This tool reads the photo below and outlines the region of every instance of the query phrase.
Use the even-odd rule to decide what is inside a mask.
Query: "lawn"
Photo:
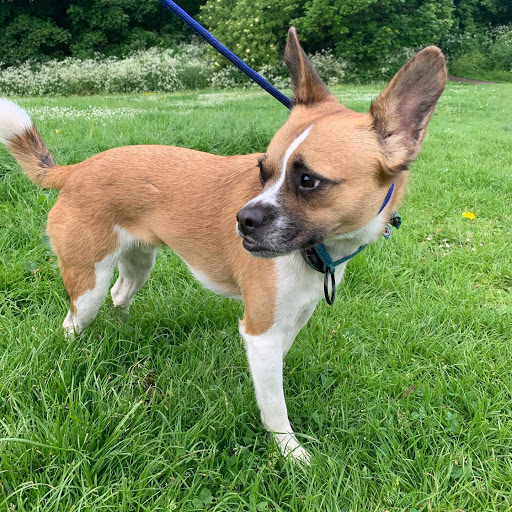
[[[333,308],[322,302],[285,360],[285,388],[291,422],[313,457],[309,468],[282,459],[261,425],[237,321],[242,315],[241,303],[212,295],[193,280],[183,263],[168,249],[161,249],[153,275],[135,299],[128,317],[115,310],[107,298],[96,321],[83,336],[67,342],[60,327],[67,310],[67,300],[54,259],[42,235],[47,214],[57,195],[32,185],[5,150],[0,147],[0,510],[21,511],[270,511],[511,511],[512,496],[512,85],[449,84],[431,121],[419,159],[413,164],[409,189],[400,209],[404,225],[387,241],[381,239],[350,262]],[[263,151],[288,111],[264,92],[251,91],[56,98],[19,98],[19,103],[30,111],[57,163],[75,163],[102,150],[125,144],[173,144],[223,154]],[[379,87],[345,86],[333,90],[349,108],[365,111]],[[462,216],[472,211],[474,220]]]

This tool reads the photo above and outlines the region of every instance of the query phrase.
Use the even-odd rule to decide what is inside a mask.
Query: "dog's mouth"
[[[272,258],[285,255],[297,250],[301,250],[309,248],[321,242],[321,240],[317,238],[310,238],[304,241],[300,242],[295,238],[293,238],[285,242],[281,242],[278,246],[271,246],[258,241],[249,236],[244,236],[242,242],[243,248],[256,257],[263,258]]]
[[[240,230],[237,223],[236,228],[237,233],[242,239],[242,245],[248,252],[257,257],[266,258],[270,258],[278,256],[284,253],[280,251],[276,251],[275,248],[271,248],[250,236],[248,235],[244,235]]]
[[[279,256],[284,254],[287,252],[277,251],[261,244],[249,236],[245,236],[242,243],[243,247],[254,256],[262,258],[271,258]]]
[[[307,249],[321,242],[324,238],[324,231],[318,228],[314,229],[306,229],[304,226],[292,225],[293,229],[289,229],[287,232],[283,230],[277,231],[269,229],[264,232],[260,232],[245,234],[241,231],[237,222],[235,229],[237,234],[242,238],[242,245],[251,255],[261,258],[272,258],[285,255],[297,250]]]
[[[254,250],[258,247],[258,243],[252,238],[248,236],[244,236],[243,239],[243,244],[244,248],[250,251],[250,250]]]

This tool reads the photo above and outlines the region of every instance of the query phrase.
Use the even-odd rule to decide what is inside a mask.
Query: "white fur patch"
[[[118,262],[119,276],[111,291],[112,299],[114,306],[123,308],[127,311],[134,296],[137,292],[145,283],[149,277],[155,262],[157,248],[139,247],[135,246],[123,252],[120,256]]]
[[[22,134],[31,127],[33,123],[26,111],[11,101],[4,98],[0,98],[0,142],[6,144],[15,137]]]
[[[95,317],[101,304],[107,293],[115,266],[117,262],[117,251],[109,255],[99,262],[95,264],[95,270],[96,280],[95,287],[87,291],[77,299],[74,304],[76,309],[78,322],[81,329],[87,327]]]
[[[344,241],[348,243],[352,240],[356,244],[362,245],[367,244],[377,239],[381,236],[388,221],[387,213],[383,211],[363,227],[357,230],[341,234],[328,241],[334,243]],[[336,244],[341,246],[344,244]]]
[[[250,201],[245,205],[248,206],[258,203],[264,203],[276,205],[277,201],[276,197],[285,180],[288,161],[293,153],[298,147],[307,137],[310,133],[313,125],[311,125],[295,139],[292,142],[285,152],[282,162],[280,176],[277,182]]]
[[[274,326],[263,334],[254,336],[246,333],[241,323],[238,329],[245,343],[246,351],[262,421],[266,429],[273,433],[275,439],[280,449],[285,456],[291,455],[295,459],[308,463],[310,454],[298,443],[288,419],[283,387],[283,342],[286,336],[281,326]]]
[[[307,463],[310,457],[305,449],[298,443],[288,419],[287,407],[284,398],[282,372],[282,360],[292,345],[296,336],[311,316],[318,302],[324,297],[323,286],[324,276],[306,265],[298,251],[274,259],[277,281],[277,292],[274,323],[267,332],[254,336],[248,335],[240,324],[240,333],[244,340],[258,403],[263,421],[267,429],[274,433],[275,439],[283,454]],[[385,216],[381,214],[360,229],[325,242],[333,260],[352,253],[360,246],[371,242],[379,237],[385,223]],[[336,283],[340,282],[346,267],[345,263],[336,268]]]

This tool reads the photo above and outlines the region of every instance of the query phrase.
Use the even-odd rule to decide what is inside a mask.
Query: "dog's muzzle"
[[[301,248],[305,242],[309,244],[312,234],[305,227],[302,221],[297,218],[292,219],[282,209],[267,203],[254,203],[247,205],[238,212],[236,231],[243,239],[243,247],[254,256],[265,258],[271,258],[282,255]],[[314,243],[319,239],[315,234]]]
[[[272,215],[265,209],[258,205],[259,206],[247,206],[241,209],[237,215],[237,232],[243,239],[243,247],[250,252],[256,252],[261,249],[262,241],[262,231],[264,231],[264,225],[268,223]]]

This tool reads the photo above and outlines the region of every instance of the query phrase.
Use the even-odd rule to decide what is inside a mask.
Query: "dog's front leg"
[[[275,325],[262,334],[254,335],[247,333],[243,322],[240,322],[240,332],[245,343],[248,360],[254,384],[256,396],[264,426],[273,434],[283,454],[288,455],[305,462],[309,463],[309,454],[297,441],[290,424],[288,417],[283,388],[283,350],[291,345],[285,330]]]

